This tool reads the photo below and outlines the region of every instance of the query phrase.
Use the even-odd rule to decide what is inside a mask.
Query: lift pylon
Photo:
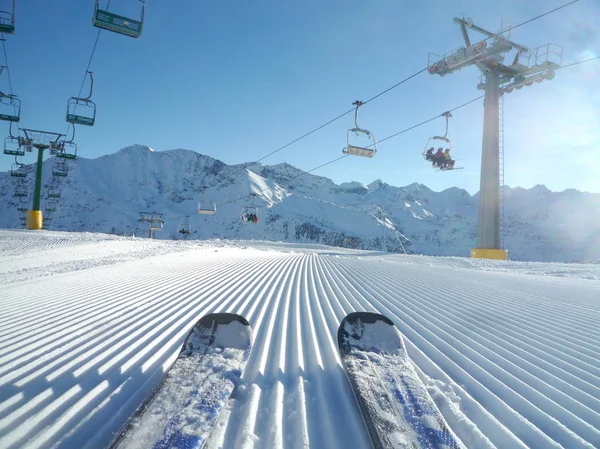
[[[477,86],[485,91],[481,175],[480,180],[478,229],[477,248],[471,249],[471,256],[475,258],[498,259],[507,260],[508,252],[500,248],[501,207],[500,192],[499,115],[499,99],[501,95],[545,79],[553,79],[555,70],[562,64],[562,49],[555,45],[549,44],[533,49],[514,42],[510,37],[510,29],[501,29],[499,33],[490,32],[474,24],[471,18],[454,18],[454,22],[459,25],[466,45],[441,57],[429,53],[429,73],[444,76],[468,66],[474,65],[481,71],[484,81]],[[469,29],[487,36],[477,43],[472,44],[468,33]],[[510,63],[503,62],[509,51],[515,51],[515,56]]]
[[[149,212],[139,212],[140,216],[137,222],[145,222],[149,224],[149,232],[148,236],[151,240],[153,237],[153,231],[160,230],[164,229],[164,221],[162,218],[163,213]]]

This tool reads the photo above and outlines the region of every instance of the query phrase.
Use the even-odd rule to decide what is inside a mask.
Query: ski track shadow
[[[101,359],[96,365],[77,377],[71,371],[49,381],[44,376],[19,387],[13,383],[2,387],[0,391],[0,402],[16,395],[22,396],[3,412],[8,416],[15,410],[38,398],[40,394],[50,390],[50,394],[38,403],[36,408],[42,412],[37,415],[37,421],[22,438],[11,447],[22,447],[29,440],[34,439],[70,412],[65,424],[44,442],[44,447],[68,448],[83,447],[90,444],[91,439],[95,440],[90,447],[104,448],[125,423],[129,417],[151,392],[164,376],[163,363],[174,353],[180,349],[187,334],[183,333],[180,339],[170,346],[159,359],[155,361],[151,367],[143,371],[142,366],[154,355],[154,351],[149,352],[124,373],[120,367],[129,360],[124,360],[104,373],[99,374],[99,367],[107,361]],[[163,334],[160,342],[155,346],[161,350],[165,344],[179,332],[190,327],[197,320],[193,318],[168,334]],[[22,418],[15,419],[3,432],[8,433],[18,428],[20,424],[30,418],[29,414],[24,414]],[[75,412],[73,408],[87,395],[91,395],[89,401],[81,403]],[[50,407],[47,412],[43,413],[44,407]],[[99,392],[93,395],[95,388]],[[58,403],[53,407],[52,402]]]

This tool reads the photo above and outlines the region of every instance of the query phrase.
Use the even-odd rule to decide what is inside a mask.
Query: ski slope
[[[336,332],[341,319],[350,311],[376,311],[390,317],[405,337],[407,349],[429,391],[454,432],[468,448],[599,448],[600,442],[600,266],[491,261],[402,255],[319,246],[247,241],[160,241],[98,234],[2,230],[0,234],[0,448],[104,448],[172,363],[190,327],[202,316],[211,312],[232,312],[246,316],[254,330],[254,345],[241,384],[225,408],[207,446],[213,448],[369,448],[368,437],[337,355]]]

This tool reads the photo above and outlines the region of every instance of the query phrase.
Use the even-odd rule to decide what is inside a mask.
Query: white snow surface
[[[247,318],[254,331],[254,346],[241,382],[223,411],[208,443],[208,448],[369,448],[368,437],[339,359],[335,335],[342,318],[351,311],[375,311],[390,317],[400,331],[416,370],[451,428],[468,448],[600,448],[600,265],[495,261],[406,255],[313,245],[254,241],[161,241],[87,233],[0,230],[0,448],[104,448],[157,383],[176,357],[191,326],[202,316],[212,312],[234,312]]]

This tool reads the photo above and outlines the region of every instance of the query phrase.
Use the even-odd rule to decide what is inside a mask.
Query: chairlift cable
[[[403,130],[394,134],[384,138],[378,141],[379,143],[385,141],[402,134],[407,132],[432,121],[437,119],[442,115],[437,115],[433,117]],[[350,155],[344,155],[337,158],[313,168],[289,179],[290,181],[296,178],[305,174],[310,173],[347,157]],[[457,110],[470,104],[484,97],[483,95],[477,97],[458,106],[445,111],[450,112]],[[219,207],[235,203],[242,200],[246,199],[253,194],[248,194],[233,200],[220,204],[219,203]],[[270,188],[266,188],[257,192],[259,193],[264,192]]]
[[[295,139],[269,153],[257,160],[249,163],[257,163],[305,138],[331,124],[345,116],[355,111],[355,107],[342,113],[336,117],[309,131]],[[482,40],[487,40],[501,35],[502,34],[544,17],[580,1],[581,0],[572,0],[572,1],[520,23]],[[425,67],[377,94],[367,100],[363,101],[364,105],[376,99],[424,72],[428,71],[429,67]],[[246,168],[245,166],[232,174],[234,175]],[[211,186],[216,187],[224,180]],[[440,116],[436,117],[422,123],[424,124]],[[390,136],[378,142],[380,142],[388,139],[394,136]],[[471,101],[475,101],[480,97]],[[421,125],[414,125],[416,127]]]
[[[433,121],[434,121],[444,114],[440,114],[430,118],[384,138],[380,139],[378,143],[386,141]],[[349,156],[350,155],[344,155],[337,158],[313,168],[289,179],[290,181],[300,176],[314,171],[336,162]],[[451,109],[446,110],[446,112],[452,112],[462,108],[483,98],[486,95],[481,95]],[[600,59],[600,56],[598,56],[559,67],[557,70],[578,65],[584,63]],[[218,205],[220,207],[235,203],[247,198],[252,194],[249,194],[227,202]],[[266,188],[257,192],[259,193],[264,192],[270,188]]]
[[[560,10],[567,7],[579,2],[581,0],[572,0],[571,2],[564,4],[553,9],[518,24],[501,31],[501,32],[495,34],[482,40],[485,41],[497,37],[503,34],[511,31],[522,26],[544,17]]]
[[[440,114],[419,123],[403,130],[397,133],[391,135],[379,140],[379,143],[383,142],[397,136],[407,132],[418,127],[433,121],[437,119],[443,115]],[[452,112],[470,104],[482,98],[486,95],[481,95],[477,97],[454,108],[447,111],[448,112]]]
[[[558,70],[574,66],[591,61],[600,59],[600,55],[595,57],[584,60],[575,62],[567,65],[563,65],[555,70]]]

